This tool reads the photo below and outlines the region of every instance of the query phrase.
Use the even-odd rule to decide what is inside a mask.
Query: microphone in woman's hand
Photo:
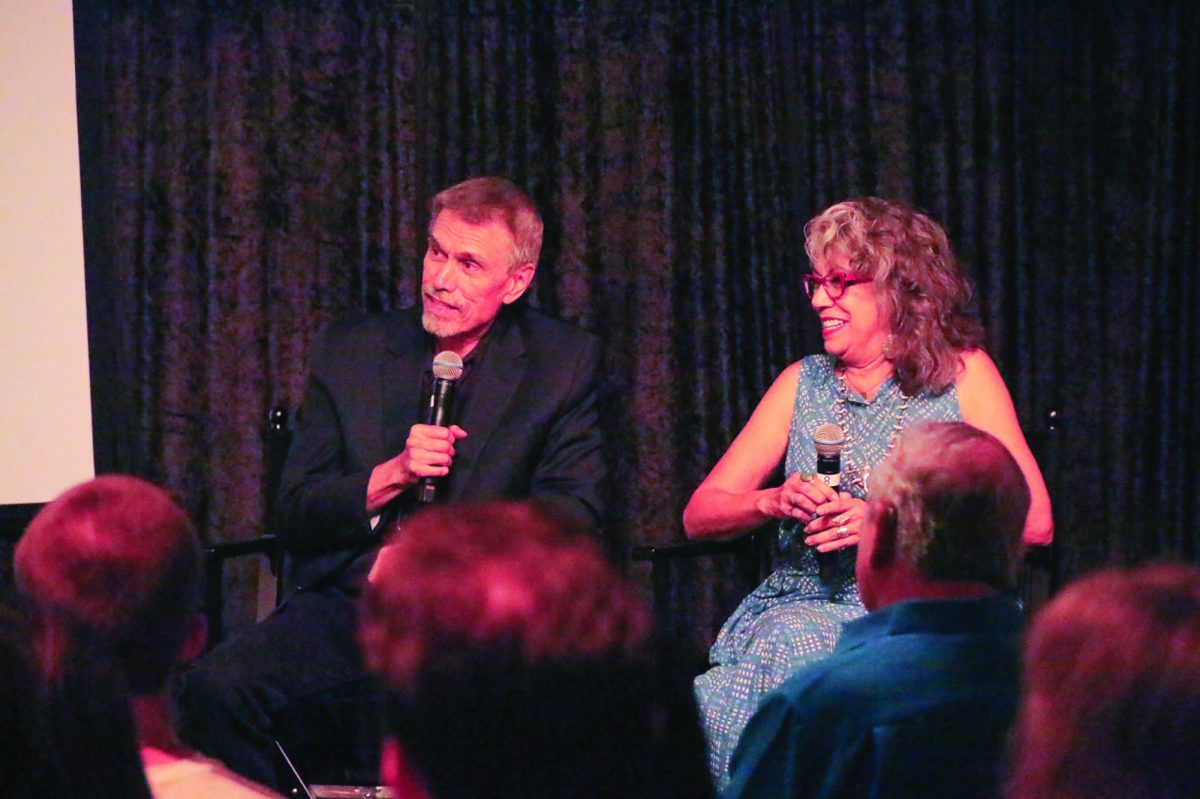
[[[816,473],[813,480],[819,481],[832,488],[835,492],[839,491],[841,482],[841,453],[846,443],[843,429],[838,424],[826,423],[817,427],[813,435],[813,440],[816,451]],[[827,586],[831,585],[836,576],[836,566],[837,552],[822,552],[814,550],[818,565],[821,582]]]
[[[817,427],[813,435],[813,439],[817,455],[816,478],[836,491],[840,490],[841,478],[841,453],[845,445],[845,437],[843,429],[838,424],[826,423]]]

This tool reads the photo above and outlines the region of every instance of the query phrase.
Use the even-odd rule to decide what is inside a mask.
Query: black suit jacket
[[[296,417],[295,433],[281,479],[278,523],[289,557],[288,594],[336,577],[352,561],[375,546],[382,523],[372,531],[364,503],[371,469],[402,451],[411,425],[421,421],[421,388],[430,357],[419,308],[382,315],[361,316],[335,322],[324,331],[313,351],[308,389]],[[600,363],[600,341],[588,332],[522,308],[506,307],[488,332],[487,350],[473,375],[470,403],[456,410],[457,422],[469,435],[457,443],[451,472],[439,485],[439,501],[492,498],[545,499],[593,527],[600,522],[604,469],[596,405],[596,384]],[[412,489],[393,502],[383,513],[387,521],[413,509]]]

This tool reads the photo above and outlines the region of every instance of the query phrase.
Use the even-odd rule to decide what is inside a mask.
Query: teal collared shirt
[[[1023,616],[1017,601],[1006,596],[966,600],[926,600],[901,602],[847,623],[833,655],[799,672],[766,697],[740,739],[732,760],[731,778],[724,795],[730,799],[800,797],[848,799],[852,797],[987,797],[1000,795],[1000,761],[1017,706],[1019,691],[1019,650]]]

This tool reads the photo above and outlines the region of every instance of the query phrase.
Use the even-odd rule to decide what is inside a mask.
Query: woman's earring
[[[885,359],[892,360],[894,356],[894,345],[895,339],[894,335],[889,333],[884,340],[882,347],[882,354]]]

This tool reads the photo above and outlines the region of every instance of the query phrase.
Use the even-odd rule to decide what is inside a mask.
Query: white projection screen
[[[94,466],[75,78],[72,0],[2,0],[0,15],[0,506],[45,503],[66,487],[94,476]]]

